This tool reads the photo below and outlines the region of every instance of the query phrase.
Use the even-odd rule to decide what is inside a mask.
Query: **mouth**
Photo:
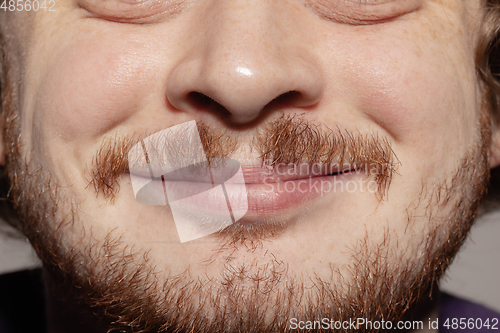
[[[178,231],[183,228],[197,237],[225,229],[229,225],[250,227],[278,222],[288,225],[302,214],[313,214],[316,209],[330,209],[333,205],[340,205],[350,197],[344,192],[373,192],[379,200],[385,196],[397,163],[395,155],[388,141],[373,134],[363,135],[340,131],[325,131],[293,118],[285,118],[266,127],[248,146],[238,143],[224,133],[200,131],[195,121],[176,125],[143,138],[129,137],[104,141],[95,159],[91,183],[98,195],[101,191],[107,199],[113,200],[119,186],[114,186],[123,175],[129,174],[135,201],[146,206],[166,206],[171,212]],[[165,214],[165,209],[153,209],[154,214]],[[293,141],[288,140],[293,133]],[[237,157],[239,161],[227,156]],[[321,200],[328,195],[328,200]]]
[[[169,206],[178,232],[181,243],[198,239],[225,230],[239,228],[253,230],[257,228],[274,230],[276,225],[285,225],[280,221],[289,220],[298,215],[303,207],[337,190],[337,185],[356,175],[353,169],[321,166],[314,169],[310,164],[303,164],[300,169],[295,165],[288,165],[281,169],[274,166],[270,168],[262,165],[240,165],[238,161],[231,159],[218,159],[181,168],[162,174],[165,170],[149,167],[149,178],[142,172],[130,174],[136,200],[144,205],[155,206]]]
[[[317,166],[305,163],[299,164],[290,164],[272,167],[255,163],[253,164],[240,165],[238,161],[230,159],[219,159],[214,163],[201,163],[182,168],[162,175],[163,170],[152,170],[140,173],[131,173],[133,187],[140,189],[134,190],[137,201],[147,205],[171,205],[182,200],[184,209],[201,216],[219,216],[227,214],[228,209],[234,220],[239,220],[244,216],[246,220],[267,217],[298,208],[316,199],[344,189],[343,183],[358,174],[360,170],[354,168],[322,165]]]

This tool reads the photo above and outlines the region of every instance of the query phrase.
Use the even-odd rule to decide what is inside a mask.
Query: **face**
[[[17,209],[27,233],[54,279],[78,286],[74,296],[117,327],[133,327],[156,331],[169,326],[203,331],[264,326],[276,331],[289,328],[290,318],[398,318],[409,308],[415,306],[437,281],[471,225],[488,176],[489,123],[475,69],[475,52],[482,14],[482,1],[429,0],[355,1],[294,0],[272,1],[127,1],[61,0],[50,11],[1,13],[1,27],[5,38],[9,96],[5,100],[5,154]],[[193,122],[206,158],[229,158],[243,174],[242,193],[225,195],[245,196],[248,207],[240,218],[220,227],[208,235],[183,241],[173,204],[146,205],[135,196],[129,151],[152,134]],[[190,201],[184,209],[193,223],[217,225],[220,221],[215,195],[206,195],[202,201]],[[176,161],[186,158],[192,142],[175,133],[156,143],[159,161],[168,160],[166,151],[175,151]],[[203,183],[182,174],[175,184]]]

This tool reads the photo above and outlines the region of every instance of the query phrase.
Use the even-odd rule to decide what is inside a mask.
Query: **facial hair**
[[[26,160],[12,86],[8,85],[4,96],[4,135],[7,154],[6,171],[11,184],[10,196],[23,230],[42,260],[53,281],[69,298],[91,310],[108,331],[131,332],[282,332],[290,330],[289,319],[316,320],[327,317],[340,322],[356,318],[366,318],[372,321],[397,321],[409,315],[415,307],[432,295],[433,289],[463,242],[476,216],[480,202],[485,193],[489,175],[488,152],[490,136],[489,119],[485,114],[481,116],[478,142],[464,156],[456,171],[438,184],[423,185],[422,193],[408,213],[408,226],[412,225],[414,213],[424,206],[429,224],[417,245],[407,250],[411,253],[420,253],[420,256],[394,256],[393,250],[397,240],[387,229],[382,242],[375,242],[369,234],[351,249],[352,260],[347,273],[342,275],[336,266],[330,264],[330,277],[309,276],[310,283],[289,273],[285,262],[278,258],[268,259],[235,267],[227,267],[221,282],[190,277],[189,272],[174,276],[158,271],[146,252],[141,252],[124,243],[120,234],[111,231],[105,239],[92,242],[90,235],[81,235],[81,240],[68,243],[64,230],[79,223],[78,202],[62,195],[63,190],[54,175]],[[303,133],[301,127],[315,127],[303,120],[288,122],[288,117],[270,127],[274,129],[286,127],[289,137],[285,142],[296,142],[283,151],[298,155],[305,139],[293,137],[293,133]],[[367,327],[348,327],[337,331],[350,332],[375,332],[379,329]],[[113,163],[99,167],[111,176],[109,184],[115,184],[113,166],[121,167]],[[281,146],[262,149],[271,159],[275,159]],[[102,191],[101,184],[96,182],[96,191]],[[283,162],[295,162],[291,156]],[[111,154],[121,152],[111,148]],[[116,188],[109,188],[111,196]],[[213,140],[219,135],[208,135]],[[436,213],[449,212],[446,216]]]

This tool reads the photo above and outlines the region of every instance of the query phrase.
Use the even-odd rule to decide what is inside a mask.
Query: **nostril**
[[[289,91],[287,92],[282,94],[273,99],[272,101],[267,104],[265,108],[267,109],[282,108],[287,108],[293,106],[296,100],[300,99],[302,95],[300,92],[296,91]]]
[[[205,109],[212,108],[213,106],[216,102],[211,98],[201,93],[197,92],[191,92],[187,94],[187,99],[192,102],[191,103],[192,105],[198,109]]]
[[[194,91],[187,94],[187,99],[190,103],[192,107],[193,107],[199,111],[213,112],[221,116],[226,117],[230,116],[231,114],[227,109],[210,97],[202,93]]]

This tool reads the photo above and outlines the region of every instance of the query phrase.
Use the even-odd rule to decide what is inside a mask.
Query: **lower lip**
[[[247,184],[248,206],[248,215],[264,215],[276,213],[300,206],[306,203],[323,196],[330,192],[333,187],[333,180],[341,175],[331,176],[315,177],[262,184]]]

